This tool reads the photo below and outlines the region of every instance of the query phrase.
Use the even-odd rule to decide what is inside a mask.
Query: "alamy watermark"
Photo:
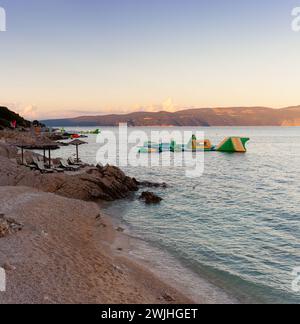
[[[4,269],[0,267],[0,292],[5,292],[6,290],[6,273]]]
[[[292,277],[295,279],[292,281],[292,291],[296,293],[300,293],[300,267],[296,267],[293,271],[292,273]]]
[[[6,30],[6,12],[4,8],[0,6],[0,32],[5,32]]]
[[[96,163],[115,165],[121,167],[125,167],[129,166],[134,167],[163,167],[171,169],[171,166],[185,171],[185,176],[190,178],[201,177],[204,172],[204,132],[181,131],[173,130],[169,131],[165,130],[151,130],[147,131],[129,128],[128,129],[127,124],[119,124],[118,133],[110,130],[104,130],[97,136],[97,143],[101,145],[96,155]]]
[[[292,22],[292,23],[291,27],[294,32],[300,32],[300,7],[295,7],[292,11],[292,16],[295,17]]]

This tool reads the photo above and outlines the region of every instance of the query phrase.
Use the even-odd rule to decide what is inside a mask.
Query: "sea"
[[[198,153],[203,155],[204,170],[202,176],[187,177],[185,165],[172,164],[168,166],[132,165],[121,167],[127,174],[138,179],[167,184],[167,188],[151,188],[164,200],[158,205],[146,205],[138,199],[139,192],[126,199],[104,204],[105,212],[121,224],[134,243],[130,252],[133,257],[143,262],[171,284],[185,291],[196,300],[212,303],[300,303],[300,127],[186,127],[157,128],[129,128],[128,133],[137,132],[149,134],[153,131],[203,132],[205,137],[216,145],[228,136],[250,137],[245,154],[235,154],[215,152]],[[102,141],[95,135],[89,135],[84,139],[88,144],[79,147],[79,155],[84,162],[95,163]],[[67,157],[75,153],[75,147],[69,146],[54,152],[54,156]],[[99,127],[105,135],[109,131],[118,138],[119,128]],[[74,127],[65,129],[78,132],[93,129],[93,127]],[[173,153],[173,158],[183,153]]]

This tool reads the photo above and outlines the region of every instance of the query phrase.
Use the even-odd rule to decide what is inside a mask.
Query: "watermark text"
[[[291,27],[294,32],[300,32],[300,7],[295,7],[292,11],[292,16],[295,17],[292,22],[292,23]]]
[[[100,146],[96,156],[97,163],[115,165],[122,167],[141,167],[145,168],[164,167],[166,168],[175,167],[179,170],[184,170],[185,176],[190,178],[201,177],[204,172],[204,133],[200,132],[169,130],[152,130],[147,132],[142,130],[128,128],[126,124],[119,124],[118,134],[110,130],[104,130],[97,136],[97,142]]]
[[[292,277],[295,279],[292,281],[292,291],[298,293],[300,292],[300,267],[296,267],[293,271],[292,273]]]
[[[6,273],[4,269],[0,267],[0,292],[5,292],[6,290]]]
[[[6,12],[4,8],[2,7],[0,7],[0,32],[5,32],[6,30]]]

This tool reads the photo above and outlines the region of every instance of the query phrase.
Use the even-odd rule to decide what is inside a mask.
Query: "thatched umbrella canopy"
[[[81,140],[77,139],[76,139],[72,141],[68,144],[76,146],[76,151],[77,163],[79,163],[79,157],[78,146],[85,144],[86,144],[88,143]]]
[[[51,168],[51,150],[55,150],[59,147],[58,146],[57,144],[50,141],[37,141],[33,143],[29,143],[25,141],[23,141],[19,143],[15,143],[16,146],[20,148],[21,148],[22,162],[23,165],[24,163],[24,149],[29,150],[43,150],[44,163],[46,163],[46,151],[48,151],[49,164],[49,168]]]

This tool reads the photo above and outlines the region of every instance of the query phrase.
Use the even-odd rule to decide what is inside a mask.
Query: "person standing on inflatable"
[[[196,152],[197,148],[197,139],[195,134],[193,134],[192,137],[192,151],[195,152]]]

